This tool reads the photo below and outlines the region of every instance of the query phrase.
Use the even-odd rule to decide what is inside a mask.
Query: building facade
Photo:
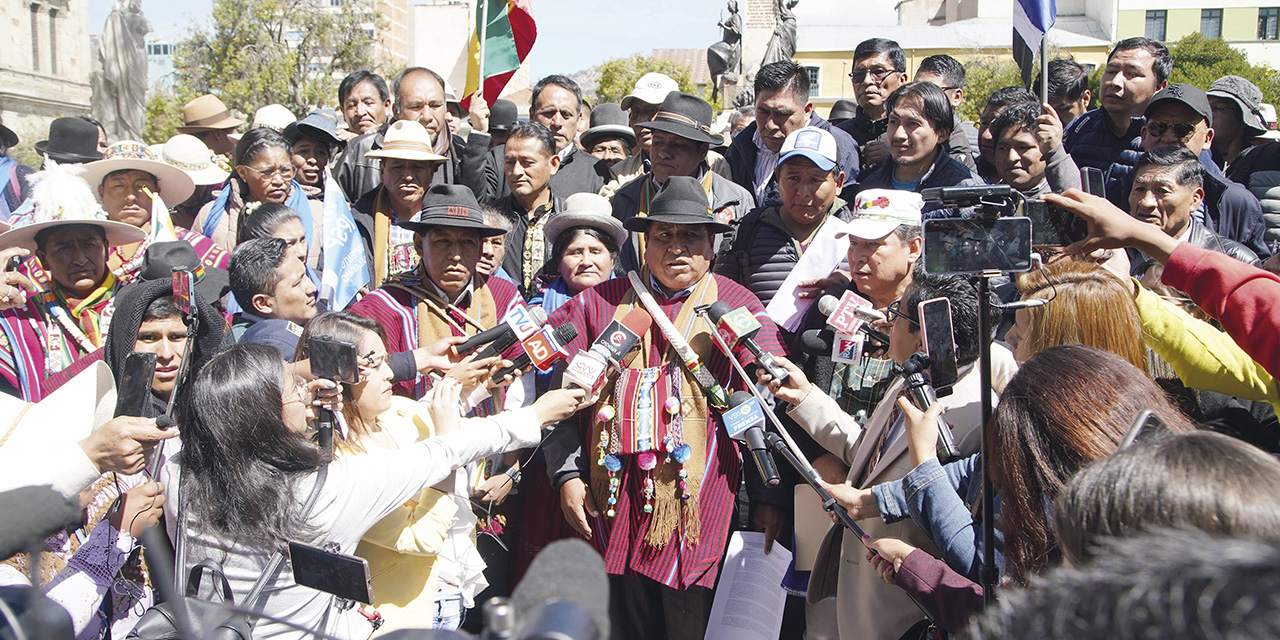
[[[1234,47],[1244,51],[1252,64],[1266,64],[1274,68],[1280,68],[1280,1],[1267,7],[1257,1],[1216,1],[1206,4],[1184,0],[1121,0],[1117,12],[1116,39],[1143,36],[1166,42],[1174,42],[1189,34],[1199,32],[1207,38],[1221,38]]]
[[[0,42],[7,42],[4,56],[0,56],[0,116],[5,124],[20,136],[19,151],[31,149],[34,142],[44,139],[50,121],[57,117],[73,114],[87,114],[90,110],[92,54],[89,32],[88,0],[32,0],[28,2],[0,2]]]

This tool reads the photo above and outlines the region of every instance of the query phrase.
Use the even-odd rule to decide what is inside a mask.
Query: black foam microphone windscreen
[[[83,515],[78,500],[65,498],[48,486],[26,486],[0,493],[0,525],[0,558],[5,558],[26,550],[56,532],[79,521]]]
[[[590,545],[578,539],[565,539],[552,542],[536,556],[522,580],[513,591],[512,600],[518,627],[514,637],[522,640],[556,637],[572,640],[596,640],[609,638],[609,585],[602,558]],[[574,624],[585,614],[596,629],[588,629],[589,625]]]

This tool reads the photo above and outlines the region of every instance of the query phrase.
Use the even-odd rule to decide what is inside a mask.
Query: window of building
[[[1260,8],[1259,11],[1257,37],[1260,40],[1275,40],[1279,38],[1278,27],[1280,27],[1280,7],[1273,7],[1269,8]]]
[[[810,84],[810,94],[814,96],[821,95],[820,84],[821,68],[817,66],[807,66],[803,68],[806,70]]]
[[[1200,32],[1205,38],[1220,38],[1222,31],[1222,9],[1201,9]]]
[[[1167,11],[1163,10],[1146,10],[1145,29],[1145,37],[1158,41],[1164,41],[1166,38],[1166,31]]]

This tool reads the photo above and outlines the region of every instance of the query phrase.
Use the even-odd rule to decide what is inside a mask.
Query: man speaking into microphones
[[[566,346],[573,362],[583,360],[582,372],[565,376],[566,383],[598,389],[598,402],[559,426],[544,444],[553,486],[558,488],[566,520],[602,553],[610,577],[614,611],[626,612],[630,619],[613,621],[618,639],[664,638],[703,638],[714,586],[728,537],[736,493],[742,473],[741,453],[723,425],[722,412],[728,409],[730,392],[747,388],[712,338],[712,329],[694,309],[719,301],[752,314],[761,326],[751,337],[762,352],[782,353],[777,330],[757,298],[737,283],[710,273],[715,236],[732,228],[710,214],[706,191],[694,178],[670,177],[641,215],[624,221],[643,257],[643,269],[584,290],[549,316],[550,326],[571,322],[580,334]],[[740,344],[731,351],[744,364],[756,363],[756,355]],[[628,346],[629,334],[637,335],[633,347]]]

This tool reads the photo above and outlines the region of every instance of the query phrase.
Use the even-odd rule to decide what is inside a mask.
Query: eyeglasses
[[[371,351],[358,358],[358,366],[361,371],[361,376],[363,377],[379,369],[387,360],[387,354],[375,357],[373,351]]]
[[[891,319],[902,319],[914,326],[918,326],[918,321],[905,314],[900,311],[901,300],[895,300],[886,307],[887,316]]]
[[[258,174],[260,178],[268,181],[276,177],[277,175],[286,180],[291,180],[297,171],[294,165],[290,164],[276,167],[271,167],[263,169],[259,169],[248,165],[242,165]]]
[[[300,402],[307,405],[308,397],[307,381],[300,376],[294,376],[292,389],[283,398],[283,404],[289,404],[293,402]]]
[[[1197,124],[1185,123],[1176,123],[1161,121],[1148,121],[1146,126],[1149,133],[1156,138],[1162,137],[1171,126],[1175,134],[1179,140],[1186,141],[1194,134],[1197,128]]]
[[[847,76],[855,83],[862,83],[869,74],[873,82],[878,83],[882,82],[887,76],[893,73],[900,73],[900,71],[893,69],[856,69]]]

